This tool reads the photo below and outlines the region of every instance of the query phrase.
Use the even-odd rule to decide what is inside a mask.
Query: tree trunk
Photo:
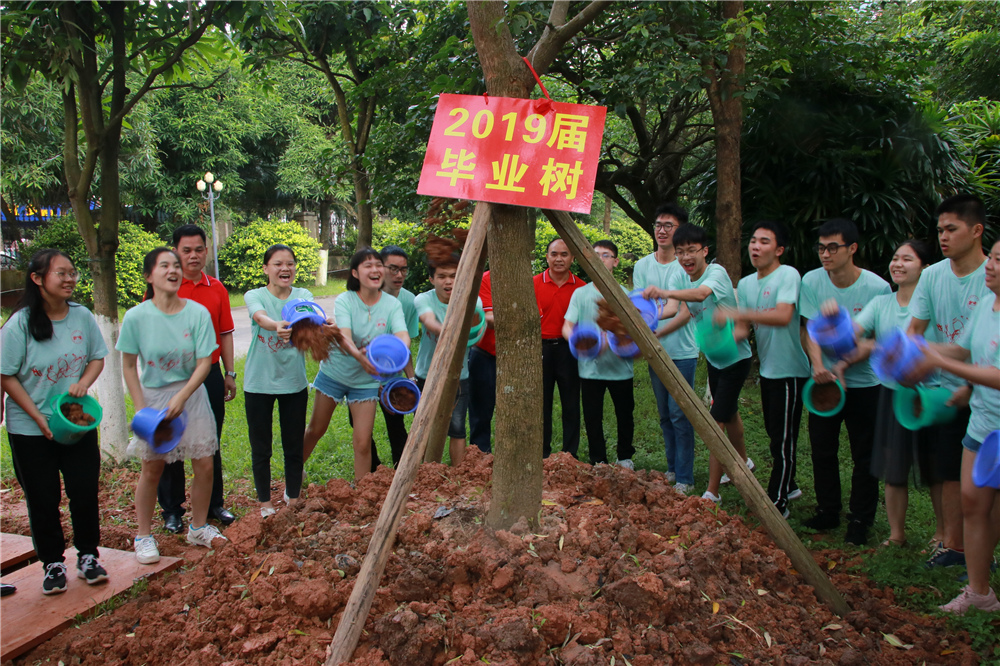
[[[604,234],[610,236],[611,230],[610,224],[611,220],[611,200],[605,196],[604,216],[603,220],[604,226]]]
[[[708,94],[716,130],[717,199],[716,207],[717,239],[717,255],[719,263],[725,267],[733,283],[738,282],[741,272],[741,247],[742,235],[740,148],[743,115],[742,108],[742,97],[735,96],[741,89],[740,81],[745,73],[745,42],[740,38],[733,41],[729,51],[726,69],[721,69],[712,61],[707,69],[709,81]],[[743,0],[721,0],[723,19],[736,19],[743,10]]]
[[[331,245],[331,230],[332,224],[331,207],[332,195],[325,195],[320,199],[319,208],[320,228],[319,237],[319,241],[323,249],[330,249]]]
[[[360,155],[356,155],[352,160],[352,168],[355,190],[355,197],[357,205],[357,228],[358,232],[356,250],[371,246],[372,240],[372,234],[373,214],[371,204],[369,178]]]
[[[542,389],[540,323],[532,279],[531,256],[535,245],[525,208],[496,205],[494,209],[488,240],[491,275],[494,286],[494,310],[497,345],[497,398],[495,420],[495,448],[492,497],[487,522],[494,529],[506,529],[523,516],[534,524],[541,506],[542,473]],[[533,82],[517,51],[505,22],[503,2],[467,2],[470,24],[490,96],[526,97]]]

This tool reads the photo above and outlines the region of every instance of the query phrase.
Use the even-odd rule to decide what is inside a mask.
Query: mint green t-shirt
[[[992,294],[985,282],[985,260],[975,271],[961,278],[954,275],[949,258],[924,269],[910,302],[909,308],[912,318],[930,321],[924,335],[927,340],[935,342],[959,344],[964,330],[969,324],[973,313],[981,301]],[[940,372],[941,385],[954,391],[966,382],[947,372]]]
[[[971,352],[971,362],[977,366],[1000,368],[1000,312],[994,311],[996,295],[990,292],[980,300],[974,310],[965,334],[960,337],[958,344]],[[970,403],[971,415],[966,435],[981,443],[992,430],[1000,429],[1000,391],[980,385],[974,385]]]
[[[811,373],[807,356],[802,348],[800,333],[800,317],[798,309],[798,301],[801,279],[797,270],[790,266],[782,265],[761,280],[756,272],[743,278],[737,284],[737,297],[741,309],[756,312],[774,311],[780,303],[794,305],[794,312],[789,324],[779,327],[753,324],[760,366],[760,375],[767,379],[798,378],[809,377]]]
[[[704,317],[712,318],[717,307],[722,306],[735,309],[737,305],[736,295],[728,274],[720,264],[708,264],[705,270],[699,279],[693,281],[681,268],[671,279],[670,290],[694,289],[704,285],[711,289],[712,293],[704,302],[688,302],[687,306],[692,316],[692,325],[696,325]],[[747,340],[742,340],[737,343],[739,360],[750,358],[752,354]]]
[[[177,381],[187,381],[195,371],[198,359],[210,357],[217,347],[215,333],[210,314],[204,306],[192,300],[181,299],[184,303],[183,309],[176,313],[168,315],[160,311],[150,299],[127,311],[122,322],[116,349],[123,353],[138,354],[140,358],[141,385],[151,388],[161,387]]]
[[[307,289],[293,287],[288,298],[280,299],[275,296],[264,286],[245,293],[245,301],[251,321],[251,340],[245,363],[243,388],[245,392],[276,395],[297,393],[308,386],[304,356],[289,342],[282,341],[276,332],[263,329],[253,318],[255,313],[263,311],[267,317],[278,322],[282,321],[282,309],[289,301],[299,299],[314,301],[313,296]]]
[[[885,338],[893,329],[901,329],[905,332],[909,325],[911,318],[908,306],[901,306],[898,301],[896,292],[877,296],[865,305],[862,311],[854,317],[854,324],[862,330],[866,337],[872,337],[877,341]],[[890,378],[882,382],[884,386],[894,389],[899,385]]]
[[[376,337],[383,334],[393,334],[407,331],[403,309],[397,298],[380,291],[380,299],[370,308],[361,299],[358,292],[348,291],[338,296],[334,305],[334,318],[337,326],[343,329],[350,329],[353,342],[358,349],[363,349]],[[351,388],[376,388],[380,381],[365,372],[360,363],[339,349],[332,349],[328,360],[321,362],[319,371],[336,381]]]
[[[606,346],[595,359],[578,358],[578,369],[580,378],[610,381],[627,380],[632,379],[634,375],[632,359],[621,358]],[[597,301],[602,300],[603,296],[595,285],[591,283],[573,292],[564,320],[573,323],[595,323],[598,316]],[[628,291],[622,286],[623,291]]]
[[[633,271],[633,284],[636,289],[644,289],[651,285],[664,289],[669,289],[670,279],[676,273],[686,276],[678,261],[673,261],[667,264],[661,264],[655,259],[655,254],[650,254],[640,259],[635,265]],[[690,323],[668,335],[660,338],[660,342],[669,357],[676,360],[693,359],[698,357],[699,350],[694,338],[693,327]]]
[[[439,323],[443,324],[448,306],[437,298],[436,291],[432,289],[415,297],[414,303],[418,319],[428,312],[432,312]],[[437,343],[437,337],[426,332],[421,339],[415,367],[415,375],[426,380]],[[468,353],[464,355],[460,378],[463,380],[468,378]],[[482,308],[482,302],[477,297],[477,306]]]
[[[841,289],[833,285],[826,270],[821,267],[807,273],[802,279],[799,306],[801,316],[808,319],[820,317],[820,307],[826,300],[833,299],[854,317],[873,299],[878,296],[892,293],[889,284],[884,280],[870,271],[863,269],[857,280],[849,287]],[[867,360],[852,365],[844,372],[848,389],[875,386],[880,383]],[[823,354],[824,366],[829,370],[838,360]]]
[[[88,309],[75,303],[70,303],[69,311],[62,320],[52,321],[53,335],[48,341],[36,341],[28,331],[28,308],[22,309],[15,313],[2,328],[2,352],[0,356],[0,374],[16,377],[40,412],[47,417],[51,417],[52,411],[49,402],[52,396],[66,393],[71,385],[78,382],[89,362],[106,357],[108,350],[94,318]],[[7,395],[6,402],[6,427],[9,433],[30,436],[41,436],[41,431],[33,419]]]
[[[419,319],[414,302],[415,300],[415,295],[405,288],[401,288],[398,295],[396,297],[402,306],[408,334],[413,339],[417,338],[420,334],[419,325]]]

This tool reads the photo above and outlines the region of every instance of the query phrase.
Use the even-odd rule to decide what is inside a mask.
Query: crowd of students
[[[817,511],[804,525],[820,532],[840,526],[842,506],[838,454],[841,425],[846,425],[852,461],[846,541],[865,545],[876,514],[882,477],[891,532],[884,545],[904,544],[908,478],[914,474],[930,486],[938,525],[928,566],[968,565],[969,586],[943,610],[1000,609],[987,580],[1000,526],[1000,507],[995,490],[974,487],[970,474],[976,451],[990,431],[1000,426],[1000,304],[1000,241],[985,258],[982,243],[986,212],[977,197],[960,195],[944,201],[936,212],[943,261],[929,266],[929,250],[917,240],[899,246],[888,268],[897,292],[882,278],[854,264],[859,234],[851,221],[836,219],[821,224],[815,247],[823,266],[803,276],[782,262],[788,240],[780,223],[755,224],[747,251],[755,271],[734,287],[725,269],[709,260],[709,237],[674,203],[659,207],[654,220],[656,251],[635,263],[633,285],[657,303],[656,337],[692,387],[699,353],[693,330],[702,322],[733,323],[736,357],[718,358],[706,349],[712,415],[750,470],[739,409],[740,394],[751,369],[751,330],[760,366],[761,406],[772,457],[767,494],[786,518],[790,501],[802,496],[795,473],[804,384],[840,382],[846,393],[843,408],[833,416],[808,416]],[[409,268],[407,252],[398,247],[361,250],[352,257],[347,285],[326,325],[339,327],[340,340],[311,383],[317,394],[307,423],[309,381],[303,355],[290,344],[291,329],[280,313],[289,300],[313,298],[307,290],[295,287],[297,259],[291,248],[278,244],[266,249],[262,269],[267,284],[244,295],[253,328],[243,383],[254,480],[261,517],[273,515],[270,472],[273,408],[277,402],[285,469],[285,503],[295,503],[303,485],[303,468],[339,404],[346,403],[353,427],[354,475],[357,480],[380,464],[372,435],[381,385],[364,349],[377,335],[392,334],[408,345],[422,331],[418,353],[402,372],[423,385],[456,279],[458,255],[428,267],[432,289],[416,296],[402,287]],[[184,460],[192,460],[190,543],[207,547],[222,534],[208,520],[229,524],[235,517],[224,508],[219,444],[226,402],[236,395],[231,316],[226,288],[203,272],[208,250],[203,230],[189,225],[176,230],[172,248],[156,248],[145,257],[146,301],[126,312],[116,347],[123,355],[125,382],[135,406],[166,409],[168,419],[186,413],[188,423],[178,447],[163,455],[134,437],[127,450],[143,462],[136,493],[138,531],[133,545],[139,563],[159,561],[151,519],[158,496],[167,531],[183,531]],[[84,395],[100,373],[107,350],[91,314],[70,300],[78,277],[68,255],[47,249],[31,259],[24,298],[3,330],[2,379],[15,472],[25,493],[36,550],[46,569],[44,594],[66,590],[65,545],[59,521],[60,472],[69,497],[80,578],[94,584],[108,577],[98,560],[97,480],[100,460],[95,430],[73,447],[54,443],[47,425],[53,394]],[[543,454],[552,452],[552,409],[557,385],[562,406],[562,451],[578,456],[582,402],[590,463],[609,462],[603,427],[604,394],[611,394],[617,421],[617,465],[634,469],[633,361],[606,350],[576,359],[569,341],[576,326],[597,322],[601,292],[572,273],[573,256],[560,238],[546,248],[547,269],[533,278],[541,323],[544,401]],[[928,339],[922,371],[952,390],[959,418],[932,431],[906,431],[892,413],[893,384],[879,382],[868,361],[874,342],[901,326]],[[465,455],[467,410],[472,444],[489,453],[497,381],[490,272],[485,273],[479,295],[487,330],[465,359],[448,431],[451,464],[460,464]],[[694,434],[692,426],[659,378],[650,370],[668,466],[667,480],[684,494],[694,490]],[[830,358],[804,331],[803,323],[837,307],[844,307],[856,318],[857,350],[845,359]],[[402,416],[382,407],[394,465],[399,463],[408,436]],[[712,455],[704,499],[720,503],[719,486],[729,481]],[[611,272],[618,264],[618,247],[608,239],[594,243],[596,255]]]

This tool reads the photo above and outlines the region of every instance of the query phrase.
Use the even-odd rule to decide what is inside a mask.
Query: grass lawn
[[[911,490],[907,529],[909,544],[902,548],[860,549],[843,543],[844,525],[819,542],[810,538],[812,532],[800,524],[815,511],[808,433],[804,416],[801,432],[797,477],[805,496],[791,504],[790,524],[810,548],[838,548],[859,553],[858,573],[894,590],[898,603],[919,612],[936,613],[936,606],[953,598],[964,584],[956,580],[962,569],[926,571],[922,551],[934,531],[934,517],[927,490]],[[655,403],[645,361],[638,361],[635,374],[635,468],[666,471],[666,462]],[[305,467],[310,482],[321,482],[332,477],[351,478],[354,470],[351,437],[346,408],[336,409],[330,427]],[[223,435],[223,456],[227,487],[252,488],[251,462],[242,392],[228,406]],[[748,454],[756,461],[756,477],[765,484],[770,470],[770,456],[761,414],[758,386],[748,384],[742,394],[740,411],[744,421]],[[947,618],[953,630],[967,629],[986,663],[1000,664],[1000,650],[996,638],[1000,631],[1000,618],[983,613],[975,613],[963,618]],[[734,485],[722,486],[723,510],[740,515],[753,526],[758,522],[748,512]],[[707,484],[708,450],[698,439],[694,481],[699,495]],[[4,487],[13,483],[13,472],[5,430],[0,455],[0,482]],[[850,460],[846,434],[842,433],[840,457],[845,508],[850,484]],[[276,480],[283,476],[277,413],[275,409],[272,473]],[[605,434],[610,448],[616,443],[616,428],[612,401],[605,399]],[[375,435],[382,461],[392,460],[382,418],[376,418]],[[874,545],[888,537],[889,530],[884,511],[880,510],[869,542]],[[557,400],[553,424],[554,449],[560,449],[561,425]],[[696,386],[699,395],[703,394],[706,381],[704,360],[699,365]],[[586,432],[582,432],[580,454],[586,460]],[[307,362],[309,377],[315,376],[319,364]],[[1000,573],[992,576],[993,589],[1000,589]],[[242,378],[244,359],[237,359],[237,370]],[[342,290],[343,281],[332,282]]]

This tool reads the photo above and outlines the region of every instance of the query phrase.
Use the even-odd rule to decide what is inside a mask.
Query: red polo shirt
[[[549,276],[549,270],[547,269],[542,273],[533,277],[534,287],[541,318],[541,332],[543,340],[556,339],[562,339],[562,328],[571,297],[574,291],[585,286],[583,280],[570,273],[568,279],[562,286],[558,286]]]
[[[197,282],[182,278],[182,282],[178,292],[178,297],[192,300],[202,305],[209,311],[216,334],[217,349],[213,352],[211,360],[213,364],[219,362],[221,354],[221,335],[234,332],[234,324],[227,290],[221,282],[202,272],[201,277]]]
[[[492,304],[490,271],[486,271],[483,275],[479,292],[479,296],[485,312],[492,312],[493,308]],[[496,343],[495,332],[493,328],[487,328],[485,333],[480,341],[476,346],[493,356],[496,356]]]

